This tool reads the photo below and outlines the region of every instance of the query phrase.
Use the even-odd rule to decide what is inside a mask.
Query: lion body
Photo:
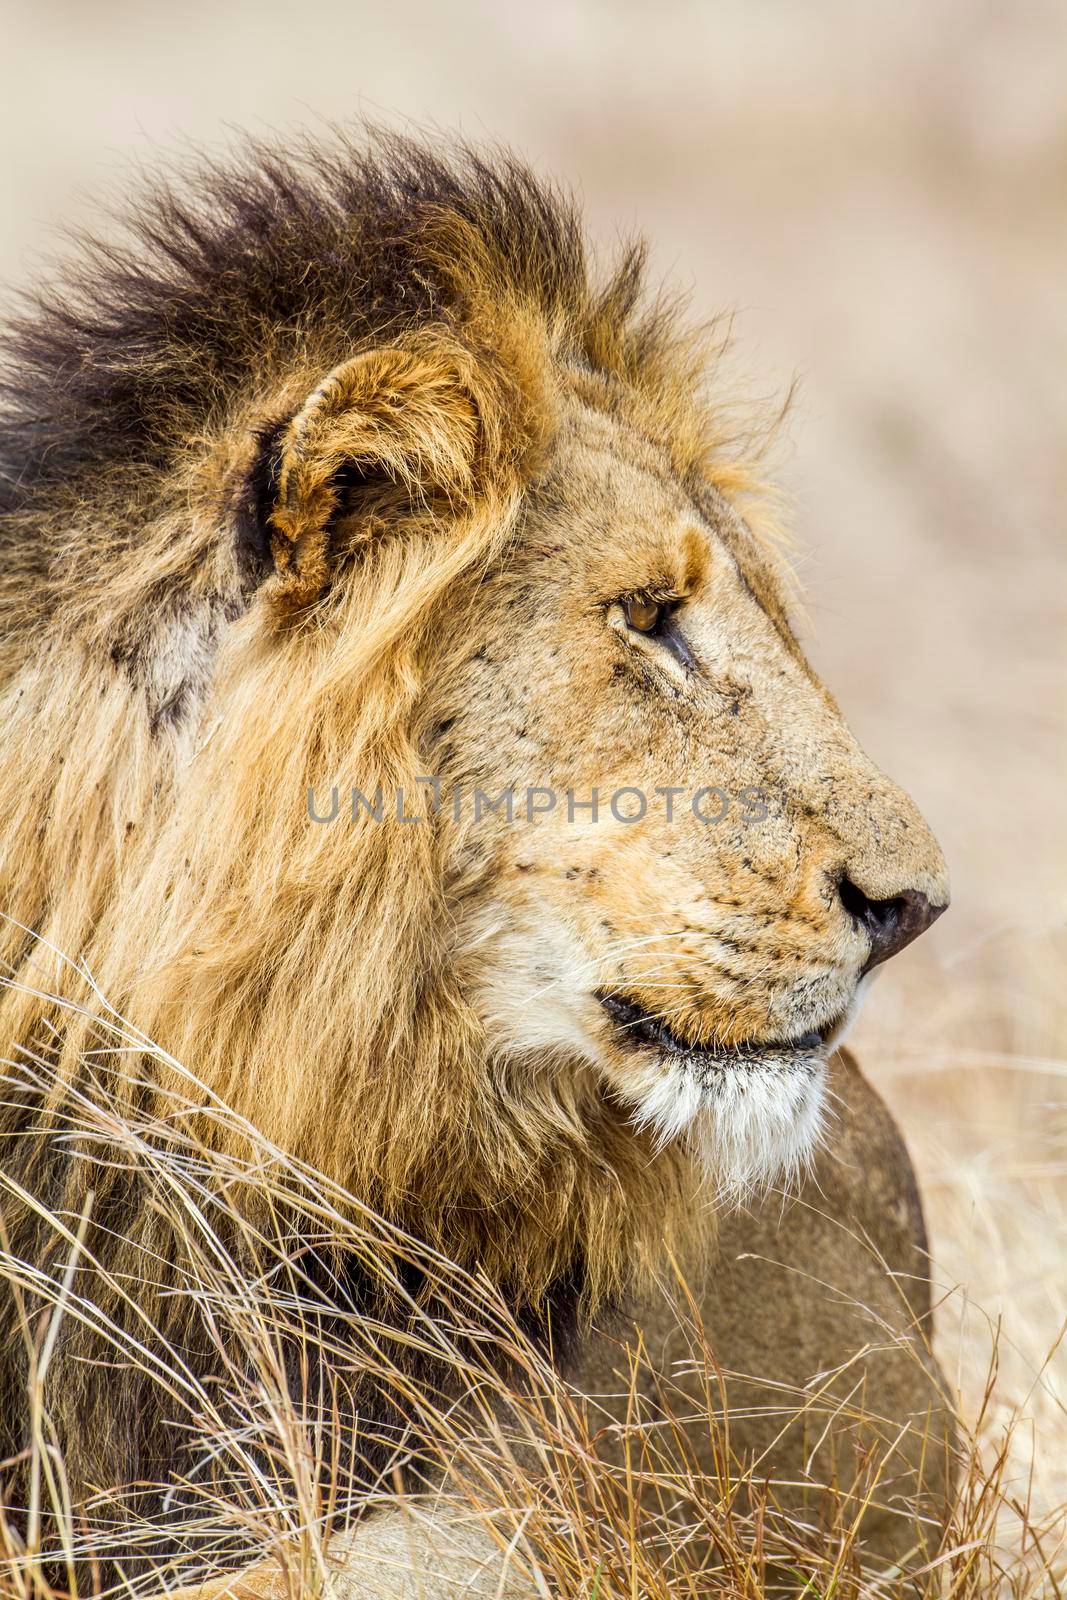
[[[526,1325],[565,1345],[598,1309],[652,1282],[668,1251],[699,1252],[712,1225],[698,1201],[709,1167],[743,1187],[804,1159],[817,1135],[826,1066],[775,1045],[845,1013],[866,946],[828,888],[845,867],[880,902],[904,880],[942,902],[944,865],[916,810],[861,755],[794,641],[774,544],[760,529],[759,488],[700,389],[701,353],[668,308],[642,309],[640,256],[632,253],[602,289],[590,283],[576,214],[517,165],[445,160],[400,145],[207,174],[194,201],[158,193],[141,213],[137,251],[105,250],[13,333],[0,441],[0,677],[4,722],[0,944],[12,981],[0,1000],[1,1049],[16,1062],[0,1123],[7,1256],[44,1271],[79,1251],[86,1296],[112,1330],[209,1373],[218,1351],[190,1299],[174,1294],[188,1245],[135,1161],[100,1161],[76,1124],[88,1098],[168,1139],[183,1095],[198,1139],[225,1160],[247,1157],[248,1129],[439,1254],[497,1285]],[[709,847],[709,830],[571,824],[562,807],[536,828],[502,821],[321,827],[308,820],[308,787],[417,795],[428,772],[453,789],[498,795],[518,774],[559,791],[721,782],[731,793],[773,785],[785,798],[759,831],[735,813]],[[170,1481],[183,1454],[150,1372],[123,1363],[116,1406],[101,1321],[73,1318],[59,1329],[45,1388],[76,1504],[99,1485]],[[596,997],[611,988],[654,1007],[668,973],[672,1023],[700,1048],[744,1051],[745,1077],[637,1056],[611,1032]],[[0,1458],[20,1456],[37,1313],[29,1281],[0,1324]],[[712,695],[619,620],[635,591],[691,598],[691,636]],[[345,1303],[382,1317],[381,1286],[351,1266]],[[358,1383],[353,1403],[364,1437],[389,1426]],[[248,1181],[239,1214],[261,1227],[266,1201]],[[106,1033],[116,1013],[140,1033],[143,1049]],[[366,1449],[361,1464],[372,1476],[389,1456]],[[248,1249],[238,1221],[226,1247]]]
[[[858,1523],[866,1561],[920,1565],[935,1554],[953,1494],[955,1434],[941,1376],[930,1350],[931,1312],[925,1227],[913,1170],[893,1118],[844,1052],[833,1063],[832,1083],[837,1113],[835,1148],[822,1150],[796,1193],[785,1202],[775,1194],[724,1217],[705,1263],[681,1288],[669,1279],[601,1331],[587,1334],[572,1366],[571,1387],[592,1401],[601,1471],[634,1472],[635,1441],[653,1423],[656,1471],[677,1486],[691,1484],[696,1517],[728,1491],[743,1508],[745,1475],[771,1487],[771,1501],[816,1526],[836,1517],[842,1529]],[[485,1600],[535,1600],[545,1589],[529,1572],[530,1554],[510,1533],[523,1519],[503,1483],[498,1505],[489,1491],[479,1514],[466,1495],[436,1494],[428,1507],[404,1499],[331,1544],[325,1561],[340,1600],[445,1600],[457,1590]],[[249,1600],[291,1600],[293,1576],[273,1561],[211,1585],[182,1591],[181,1600],[220,1600],[232,1591]],[[687,1544],[694,1568],[713,1558],[702,1535],[690,1531]],[[700,1350],[705,1339],[717,1363],[710,1374]]]

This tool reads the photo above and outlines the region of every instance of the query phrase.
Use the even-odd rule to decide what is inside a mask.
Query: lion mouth
[[[630,998],[614,993],[599,993],[597,998],[625,1042],[634,1047],[649,1047],[713,1065],[762,1061],[802,1056],[825,1055],[844,1025],[845,1015],[836,1016],[824,1026],[787,1039],[748,1041],[730,1045],[717,1041],[698,1043],[677,1033],[661,1019],[651,1014]]]

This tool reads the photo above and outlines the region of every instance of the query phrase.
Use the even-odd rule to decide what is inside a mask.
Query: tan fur
[[[664,1087],[656,1064],[619,1041],[595,996],[623,990],[691,1040],[745,1049],[821,1026],[850,1007],[867,946],[835,894],[843,871],[873,899],[915,889],[944,902],[944,862],[915,808],[861,754],[787,623],[788,580],[760,518],[751,469],[728,450],[718,408],[701,393],[697,344],[665,311],[635,312],[632,261],[602,290],[564,274],[526,281],[483,214],[434,204],[411,223],[421,274],[436,281],[441,314],[362,330],[313,294],[296,330],[247,313],[233,335],[249,352],[241,381],[204,376],[160,384],[157,453],[106,457],[30,490],[7,508],[2,771],[4,957],[17,981],[0,1004],[3,1048],[55,1042],[61,1080],[77,1081],[93,1025],[60,1012],[49,995],[99,1011],[100,994],[268,1137],[462,1264],[483,1269],[521,1303],[534,1303],[579,1260],[586,1314],[708,1233],[697,1197],[722,1145],[699,1107],[671,1139],[640,1120]],[[532,825],[498,816],[311,823],[307,790],[417,795],[427,773],[467,794],[529,784],[606,795],[625,786],[761,790],[770,814],[758,824],[681,821],[570,823],[560,809]],[[689,673],[622,621],[621,600],[642,592],[674,596],[699,670]],[[262,571],[250,580],[241,551],[242,512],[267,430],[274,440]],[[145,1093],[130,1058],[110,1068],[116,1102]],[[53,951],[85,964],[94,988]]]

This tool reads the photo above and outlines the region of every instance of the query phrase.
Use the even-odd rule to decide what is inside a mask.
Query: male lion
[[[639,249],[598,286],[590,279],[576,210],[514,160],[382,140],[285,158],[265,152],[144,200],[130,249],[98,246],[11,331],[0,448],[3,961],[0,1049],[12,1061],[2,1115],[4,1295],[0,1344],[0,1448],[9,1525],[27,1502],[32,1377],[62,1459],[74,1523],[95,1491],[130,1484],[129,1513],[180,1544],[182,1498],[165,1490],[210,1473],[150,1370],[163,1349],[210,1386],[218,1357],[217,1309],[186,1292],[188,1240],[139,1166],[77,1129],[91,1097],[149,1128],[147,1149],[176,1139],[176,1086],[200,1083],[197,1137],[222,1158],[248,1148],[240,1123],[451,1263],[482,1275],[579,1385],[610,1390],[610,1353],[593,1326],[634,1327],[670,1361],[668,1259],[691,1275],[723,1366],[781,1386],[841,1368],[875,1417],[906,1436],[895,1494],[944,1496],[951,1422],[926,1345],[930,1305],[922,1221],[910,1164],[887,1114],[846,1056],[832,1054],[866,973],[921,933],[948,903],[944,861],[917,809],[862,754],[790,627],[781,561],[704,370],[708,358],[669,305],[645,302]],[[399,1313],[371,1267],[290,1222],[289,1240],[314,1277],[386,1330]],[[767,1471],[799,1481],[811,1456],[756,1398],[733,1433],[737,1448],[772,1448]],[[354,1460],[372,1477],[391,1425],[387,1401],[356,1371],[347,1375]],[[249,1178],[231,1187],[247,1225],[222,1241],[235,1260],[277,1219],[275,1195]],[[801,1202],[729,1214],[714,1255],[715,1199],[756,1194],[781,1177],[802,1182]],[[46,1321],[43,1282],[69,1262],[78,1311]],[[101,997],[160,1049],[109,1048]],[[866,1537],[886,1557],[901,1549],[900,1519],[871,1510]],[[110,1553],[116,1574],[144,1567],[118,1528]],[[322,1375],[295,1366],[293,1393],[321,1393]],[[418,1271],[404,1292],[434,1304]],[[817,1448],[853,1428],[844,1411]],[[439,1382],[424,1355],[411,1381]]]

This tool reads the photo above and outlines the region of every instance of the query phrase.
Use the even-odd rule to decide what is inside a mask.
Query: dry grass
[[[87,8],[13,7],[6,38],[14,62],[0,114],[7,118],[4,276],[26,277],[56,216],[96,216],[94,190],[124,169],[115,154],[188,136],[215,142],[226,124],[287,126],[352,114],[353,101],[503,136],[582,185],[602,233],[632,217],[655,238],[663,266],[693,275],[697,304],[743,303],[743,334],[772,370],[805,374],[793,482],[803,538],[817,548],[806,575],[826,681],[842,688],[860,738],[920,800],[950,858],[957,898],[951,917],[885,973],[855,1039],[865,1069],[892,1102],[921,1172],[939,1285],[938,1351],[972,1426],[965,1492],[950,1536],[961,1553],[918,1582],[936,1592],[1032,1596],[1064,1593],[1067,1480],[1067,1271],[1067,1011],[1063,936],[1009,934],[938,971],[931,952],[1007,918],[1022,928],[1063,912],[1064,860],[1055,778],[1062,765],[1062,459],[1064,372],[1062,6],[759,7],[680,0],[657,9],[653,29],[642,7],[530,7],[412,4],[396,13],[330,0],[301,13],[243,0],[190,23],[186,8],[102,2]],[[661,1528],[705,1517],[727,1555],[718,1575],[674,1581],[674,1548],[634,1548],[654,1531],[631,1510],[634,1488],[597,1466],[598,1433],[560,1399],[529,1418],[555,1452],[548,1478],[532,1486],[501,1442],[471,1443],[470,1497],[497,1511],[498,1535],[565,1596],[760,1593],[768,1557],[788,1536],[738,1477],[687,1486],[676,1511],[666,1483]],[[290,1420],[271,1475],[257,1476],[236,1440],[229,1447],[241,1506],[204,1509],[208,1519],[244,1518],[261,1549],[285,1553],[289,1578],[323,1579],[318,1481],[303,1422]],[[843,1535],[800,1532],[813,1595],[827,1595]],[[11,1552],[14,1593],[31,1590],[32,1553]],[[37,1415],[42,1492],[48,1489],[47,1417]],[[656,1440],[646,1429],[634,1449],[654,1479]],[[196,1163],[166,1179],[174,1205]],[[78,1314],[69,1289],[58,1316]]]
[[[492,1291],[381,1222],[245,1126],[247,1156],[240,1162],[213,1154],[189,1135],[187,1110],[206,1093],[188,1078],[189,1099],[150,1124],[122,1120],[91,1085],[70,1107],[68,1129],[88,1160],[123,1160],[149,1176],[158,1206],[182,1217],[191,1270],[175,1292],[192,1296],[216,1338],[223,1383],[209,1390],[192,1377],[177,1351],[159,1362],[148,1337],[120,1354],[152,1375],[162,1402],[189,1430],[196,1454],[216,1459],[216,1487],[191,1474],[184,1486],[197,1562],[226,1571],[235,1534],[256,1559],[280,1562],[284,1591],[295,1597],[326,1593],[345,1529],[366,1492],[342,1468],[346,1361],[373,1373],[431,1449],[413,1477],[446,1477],[448,1497],[502,1548],[534,1594],[616,1600],[720,1595],[755,1600],[785,1592],[843,1600],[863,1596],[1060,1596],[1067,1584],[1062,1389],[1067,1172],[1062,1015],[1049,943],[1039,957],[1014,946],[1018,978],[999,951],[996,966],[1013,1001],[1009,1019],[977,969],[959,974],[937,1005],[927,995],[921,1029],[885,1009],[865,1048],[907,1119],[925,1180],[941,1282],[940,1357],[958,1384],[964,1418],[961,1495],[939,1548],[900,1573],[875,1574],[855,1540],[859,1512],[893,1468],[891,1447],[852,1484],[827,1484],[799,1514],[774,1482],[732,1452],[720,1374],[693,1310],[687,1363],[701,1375],[717,1470],[699,1469],[680,1427],[692,1397],[663,1383],[655,1415],[638,1397],[641,1355],[621,1360],[620,1384],[632,1397],[622,1429],[565,1386],[515,1326]],[[0,1273],[24,1305],[37,1382],[31,1383],[33,1490],[27,1537],[0,1527],[6,1594],[50,1600],[55,1593],[87,1593],[83,1563],[105,1547],[122,1495],[100,1495],[89,1520],[72,1518],[62,1464],[42,1401],[42,1382],[62,1319],[97,1317],[81,1290],[86,1218],[55,1216],[62,1265],[48,1278],[4,1250]],[[341,1336],[323,1329],[321,1294],[286,1243],[293,1222],[305,1233],[336,1236],[405,1298],[401,1267],[412,1262],[431,1275],[449,1313],[430,1320],[410,1301],[405,1341],[428,1355],[446,1357],[456,1389],[446,1394],[413,1387],[386,1336],[353,1312]],[[275,1197],[279,1229],[245,1239],[262,1270],[254,1283],[220,1243],[245,1181]],[[313,1359],[329,1354],[338,1373],[319,1406],[294,1408],[285,1377],[285,1352],[297,1344]],[[371,1498],[419,1514],[408,1455],[401,1444]],[[933,1048],[923,1034],[950,1039],[961,1007],[987,1044]],[[49,1059],[24,1057],[8,1067],[8,1083],[48,1085]],[[103,1012],[100,1051],[142,1044],[123,1021]],[[163,1565],[145,1593],[191,1576],[191,1558]],[[58,1513],[62,1548],[50,1547],[52,1589],[42,1566],[49,1509]],[[152,1548],[158,1528],[124,1529],[124,1548]],[[486,1332],[512,1366],[506,1384],[488,1358]],[[814,1401],[809,1392],[783,1406],[783,1419]],[[215,1101],[212,1115],[232,1122],[228,1108]],[[886,1041],[909,1038],[907,1055]]]

